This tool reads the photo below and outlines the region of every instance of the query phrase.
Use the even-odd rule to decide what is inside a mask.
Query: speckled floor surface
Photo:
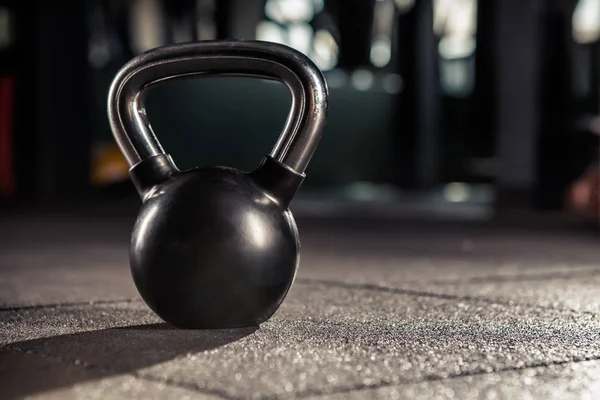
[[[160,322],[139,298],[131,280],[127,264],[127,238],[130,221],[101,218],[90,212],[89,219],[56,217],[5,217],[0,219],[0,399],[233,399],[240,398],[381,399],[600,399],[600,236],[587,232],[510,229],[473,225],[468,227],[369,222],[350,226],[299,221],[303,245],[301,271],[288,297],[273,319],[257,328],[222,331],[180,331]]]

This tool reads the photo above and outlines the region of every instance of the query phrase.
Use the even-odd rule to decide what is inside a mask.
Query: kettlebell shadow
[[[2,382],[0,386],[0,399],[18,399],[86,382],[127,374],[190,354],[195,354],[221,347],[239,340],[254,333],[259,327],[216,330],[181,330],[164,323],[128,326],[16,342],[0,348],[0,374]]]

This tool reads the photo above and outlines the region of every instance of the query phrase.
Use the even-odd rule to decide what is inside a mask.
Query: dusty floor
[[[326,223],[299,224],[303,247],[300,273],[287,299],[275,316],[261,327],[226,331],[180,331],[163,324],[141,301],[130,278],[127,256],[128,219],[106,219],[91,212],[88,219],[55,217],[6,217],[0,224],[0,398],[87,399],[303,398],[466,399],[591,399],[600,397],[600,238],[595,234],[453,225],[446,226],[393,223],[344,226]]]

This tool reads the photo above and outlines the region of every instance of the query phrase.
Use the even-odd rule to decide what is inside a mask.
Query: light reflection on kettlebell
[[[251,233],[249,236],[249,246],[254,246],[258,248],[265,248],[270,241],[271,238],[268,230],[264,229],[264,221],[260,220],[256,213],[249,212],[245,215],[248,228]]]
[[[160,210],[159,206],[156,204],[148,208],[147,212],[148,218],[143,221],[143,222],[139,224],[139,228],[140,234],[135,236],[131,242],[132,252],[138,252],[142,249],[143,243],[142,241],[148,231],[152,228],[151,223],[156,217]]]

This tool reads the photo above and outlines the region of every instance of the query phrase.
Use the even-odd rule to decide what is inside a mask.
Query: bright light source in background
[[[265,5],[265,15],[271,20],[283,24],[286,22],[280,6],[280,1],[268,0]]]
[[[391,40],[387,37],[384,36],[376,39],[373,43],[371,47],[370,56],[371,61],[375,67],[384,67],[390,63],[391,57]]]
[[[314,13],[316,14],[322,12],[324,9],[324,0],[313,0]]]
[[[265,14],[270,21],[263,21],[258,24],[256,30],[256,39],[284,44],[301,52],[312,59],[319,68],[324,71],[332,70],[337,65],[339,50],[337,43],[329,30],[319,29],[316,33],[310,24],[316,13],[324,11],[324,0],[268,0],[265,6]]]
[[[288,44],[292,47],[305,54],[310,54],[311,51],[314,33],[312,28],[309,24],[305,23],[296,23],[288,26]]]
[[[476,46],[476,42],[474,38],[470,37],[448,36],[443,36],[438,45],[438,50],[441,57],[447,60],[466,58],[470,56],[475,52]]]
[[[403,80],[401,76],[396,74],[387,74],[383,79],[382,83],[384,91],[390,94],[396,94],[401,92],[403,88]]]
[[[445,59],[465,58],[470,56],[475,52],[476,44],[475,38],[476,30],[476,25],[477,5],[475,0],[434,0],[434,30],[441,38],[439,45],[439,54]]]
[[[382,68],[386,66],[390,63],[392,55],[392,33],[396,14],[395,9],[395,4],[393,0],[378,0],[375,5],[373,20],[373,27],[370,56],[371,63],[378,68]]]
[[[156,0],[135,0],[132,4],[131,8],[129,12],[131,35],[131,46],[136,54],[138,54],[165,44],[164,14],[160,3]]]
[[[580,44],[592,43],[600,39],[600,0],[579,0],[574,11],[572,18],[572,34],[574,41]]]
[[[368,70],[364,69],[358,69],[353,72],[351,79],[352,84],[354,88],[360,91],[365,91],[370,89],[373,85],[374,77],[372,72]]]
[[[434,31],[439,35],[448,35],[473,36],[476,32],[476,24],[477,4],[476,0],[434,0]]]
[[[314,54],[312,54],[312,58],[319,68],[325,71],[332,69],[337,65],[339,49],[335,40],[329,32],[325,30],[320,30],[316,32],[313,43]]]
[[[461,202],[465,202],[469,197],[469,187],[464,183],[457,182],[453,182],[446,185],[443,191],[443,195],[446,200],[454,203]]]
[[[265,14],[271,19],[281,24],[294,23],[304,21],[310,21],[314,17],[315,9],[314,4],[312,0],[268,0],[265,6]]]
[[[256,36],[258,40],[266,41],[275,43],[286,44],[285,34],[286,34],[285,30],[275,23],[268,21],[262,21],[257,25],[256,32]]]
[[[475,83],[474,62],[473,57],[475,53],[477,44],[476,40],[477,22],[477,0],[434,0],[434,31],[440,38],[438,46],[438,53],[441,59],[439,64],[440,84],[445,92],[454,96],[462,97],[469,95],[472,91]]]

